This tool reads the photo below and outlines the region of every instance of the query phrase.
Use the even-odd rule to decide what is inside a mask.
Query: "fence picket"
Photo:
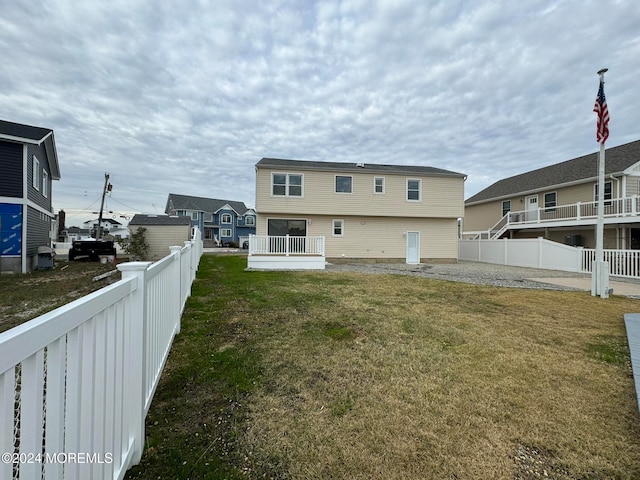
[[[202,253],[202,242],[199,230],[194,229],[192,240],[155,264],[136,262],[121,264],[122,280],[8,331],[0,334],[0,432],[1,452],[57,456],[64,461],[20,463],[16,472],[12,463],[0,463],[0,478],[84,479],[122,479],[128,468],[139,462],[144,441],[144,420],[174,338],[179,329],[180,317]],[[81,461],[64,460],[80,454]]]

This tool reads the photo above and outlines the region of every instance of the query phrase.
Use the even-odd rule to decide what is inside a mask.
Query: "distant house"
[[[70,243],[77,240],[91,240],[91,230],[87,228],[82,228],[75,226],[71,226],[66,231],[66,236],[63,240],[63,242],[68,242]]]
[[[226,245],[232,243],[240,245],[240,237],[247,237],[256,232],[256,211],[247,207],[243,202],[237,201],[216,199],[175,194],[169,194],[165,210],[168,215],[187,216],[191,221],[192,226],[197,226],[203,234],[203,239],[213,241],[217,244]]]
[[[539,237],[565,244],[595,248],[595,229],[598,213],[598,153],[590,154],[500,180],[469,198],[465,201],[464,234],[466,238],[534,238]],[[604,249],[640,249],[640,140],[606,149],[605,161],[604,206]]]
[[[38,248],[43,246],[51,247],[54,215],[52,205],[52,181],[61,179],[53,130],[44,128],[0,120],[0,163],[2,170],[0,177],[0,271],[8,271],[18,273],[26,273],[37,267],[38,255]]]
[[[191,240],[191,222],[189,218],[176,216],[135,214],[128,225],[130,235],[135,233],[141,228],[145,228],[145,240],[149,245],[148,260],[157,260],[169,255],[171,246],[184,246],[184,242]]]
[[[410,165],[406,166],[356,163],[326,162],[263,158],[256,165],[256,211],[258,215],[257,231],[259,236],[278,237],[302,237],[323,236],[325,240],[324,252],[329,261],[359,260],[420,262],[425,261],[456,262],[458,257],[458,218],[463,215],[465,175],[429,166]]]

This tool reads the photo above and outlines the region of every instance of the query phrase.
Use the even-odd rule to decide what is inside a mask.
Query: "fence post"
[[[145,373],[146,367],[146,344],[145,333],[147,320],[146,315],[146,290],[145,273],[151,262],[127,262],[116,266],[122,273],[122,279],[134,277],[137,281],[131,295],[130,315],[128,328],[129,340],[125,354],[129,358],[126,362],[128,385],[126,390],[132,404],[123,406],[123,411],[129,412],[128,421],[124,421],[123,425],[127,426],[134,438],[134,447],[132,461],[133,466],[140,462],[144,446],[145,432],[145,393],[143,387],[146,383]]]
[[[507,238],[504,238],[503,241],[503,249],[504,247],[503,256],[503,263],[504,265],[508,265],[508,247]]]
[[[538,242],[537,257],[538,255],[537,262],[538,268],[542,268],[542,264],[543,264],[542,260],[543,256],[543,237],[537,237]]]
[[[177,298],[171,302],[175,307],[172,313],[172,317],[176,323],[175,332],[176,334],[180,332],[181,325],[180,323],[181,319],[182,305],[186,298],[185,288],[187,288],[184,281],[183,274],[183,268],[182,263],[183,259],[181,253],[182,247],[178,246],[170,246],[171,255],[175,255],[174,262],[177,266],[173,270],[173,278],[177,278],[177,287],[171,290],[177,291]],[[190,256],[187,251],[186,259],[190,259]]]
[[[289,256],[289,234],[286,234],[285,239],[285,256]]]

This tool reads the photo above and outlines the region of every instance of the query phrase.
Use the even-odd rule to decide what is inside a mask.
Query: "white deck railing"
[[[186,242],[184,247],[173,247],[170,255],[157,262],[131,262],[118,265],[123,277],[116,283],[0,334],[0,450],[4,456],[0,466],[0,479],[122,479],[128,469],[140,461],[144,444],[144,420],[174,337],[180,328],[180,315],[188,296],[202,252],[200,233],[196,228],[192,241]]]
[[[492,227],[488,231],[474,232],[465,232],[465,236],[469,237],[472,233],[478,238],[489,238],[494,239],[498,238],[508,229],[512,227],[535,227],[539,225],[548,225],[554,223],[558,226],[574,224],[587,220],[591,223],[597,219],[598,213],[598,201],[591,202],[579,202],[574,204],[543,208],[526,211],[511,211],[506,214]],[[603,215],[605,219],[631,217],[640,217],[640,197],[634,195],[633,197],[605,200]]]
[[[611,276],[634,278],[640,278],[640,250],[615,250],[603,249],[604,261],[609,262],[609,271]],[[596,257],[596,249],[582,249],[582,271],[590,273],[592,270],[592,265]]]
[[[313,255],[324,256],[324,236],[292,236],[288,235],[282,236],[272,236],[250,235],[249,240],[249,255],[278,255],[282,256],[299,255]]]

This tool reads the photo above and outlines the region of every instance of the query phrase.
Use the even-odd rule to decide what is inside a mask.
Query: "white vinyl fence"
[[[459,259],[464,260],[516,266],[584,273],[590,273],[592,263],[595,259],[595,250],[581,247],[573,247],[550,241],[539,237],[535,239],[501,239],[495,240],[483,239],[459,240]],[[610,275],[619,277],[640,278],[640,250],[604,250],[604,260],[609,262]]]
[[[174,337],[180,328],[180,317],[202,254],[202,243],[199,230],[194,229],[193,238],[182,247],[172,247],[170,255],[157,262],[131,262],[118,265],[123,279],[111,285],[5,332],[0,335],[0,479],[122,479],[129,468],[140,461],[144,444],[144,421]]]

